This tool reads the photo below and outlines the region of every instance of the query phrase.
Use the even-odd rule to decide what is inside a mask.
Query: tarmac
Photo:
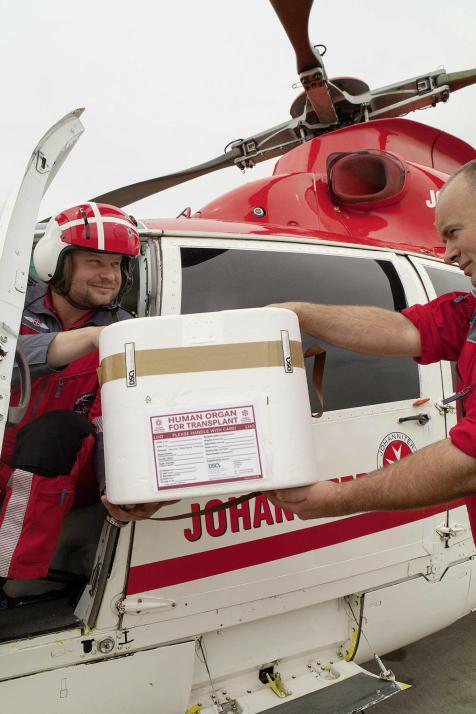
[[[476,612],[466,616],[451,626],[417,642],[388,654],[382,658],[385,665],[393,671],[398,681],[413,685],[409,688],[368,710],[379,714],[476,714]],[[361,665],[373,673],[379,672],[374,662]]]

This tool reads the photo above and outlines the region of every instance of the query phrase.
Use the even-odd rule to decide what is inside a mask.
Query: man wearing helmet
[[[27,412],[18,428],[6,428],[0,463],[0,578],[38,578],[46,575],[64,517],[73,505],[84,505],[98,500],[97,476],[101,482],[102,476],[94,466],[94,453],[96,449],[96,464],[103,468],[100,394],[97,375],[99,334],[106,325],[132,316],[119,307],[121,298],[130,285],[133,263],[139,251],[139,238],[135,220],[119,209],[105,204],[86,203],[63,211],[51,219],[34,252],[34,265],[41,282],[30,287],[27,292],[19,341],[29,363],[32,380],[32,392]],[[131,507],[113,506],[103,495],[103,501],[111,516],[121,521],[137,520],[151,515],[160,504],[141,504]],[[13,387],[12,402],[18,401],[18,389]]]

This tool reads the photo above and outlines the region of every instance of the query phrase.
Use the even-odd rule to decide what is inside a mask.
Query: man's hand
[[[145,520],[149,518],[159,509],[163,506],[172,504],[178,501],[169,501],[153,502],[130,505],[121,505],[111,504],[107,499],[107,495],[103,495],[100,499],[110,515],[115,519],[119,521],[126,522]]]
[[[343,516],[363,512],[405,510],[443,504],[476,493],[476,460],[459,449],[448,438],[429,445],[402,459],[359,478],[344,482],[323,481],[304,487],[271,491],[268,496],[275,505],[295,513],[302,519]]]
[[[286,309],[295,312],[299,317],[299,312],[301,303],[297,302],[285,302],[283,303],[275,303],[266,305],[266,307],[275,308]]]
[[[302,520],[342,515],[341,501],[340,496],[342,491],[340,485],[334,482],[328,481],[323,481],[311,485],[268,492],[266,495],[273,504],[283,509],[292,511]]]

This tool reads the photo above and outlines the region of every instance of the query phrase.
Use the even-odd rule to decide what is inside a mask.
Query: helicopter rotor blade
[[[328,84],[334,103],[340,119],[346,119],[352,123],[376,119],[404,116],[412,111],[434,106],[439,102],[447,101],[450,93],[476,83],[476,69],[467,70],[459,72],[447,73],[445,69],[440,69],[383,87],[370,90],[366,84],[361,82],[363,91],[359,94],[352,90],[359,89],[359,84],[354,81],[349,82],[345,79],[330,80]],[[295,100],[291,108],[292,116],[296,116],[303,107],[303,99],[302,95]]]
[[[476,83],[476,68],[473,69],[445,74],[440,74],[437,78],[436,82],[437,86],[448,85],[452,92]]]
[[[206,174],[234,165],[235,161],[242,153],[234,146],[231,150],[218,157],[185,170],[143,181],[115,189],[90,199],[94,202],[107,203],[120,207],[126,206],[142,199]]]
[[[417,109],[422,109],[436,105],[439,101],[447,102],[450,93],[476,83],[476,69],[467,70],[459,72],[448,73],[443,69],[431,72],[426,75],[409,79],[399,83],[371,91],[366,95],[362,95],[362,99],[367,103],[369,119],[385,118],[401,116]],[[351,101],[360,101],[361,97],[354,97]]]
[[[309,40],[308,31],[309,18],[313,2],[313,0],[301,0],[298,2],[289,2],[289,0],[270,0],[273,7],[287,35],[296,54],[297,70],[299,74],[312,69],[318,66],[324,71],[322,60],[316,53]]]
[[[270,0],[273,7],[287,35],[296,54],[297,68],[302,85],[309,101],[322,124],[332,125],[338,122],[337,116],[327,82],[327,77],[322,59],[317,49],[312,46],[309,39],[308,30],[309,19],[313,0],[299,0],[299,2],[292,2],[288,0]]]
[[[285,153],[304,140],[324,131],[327,127],[319,124],[314,126],[310,135],[308,128],[301,125],[300,119],[291,120],[256,134],[244,140],[240,139],[232,143],[229,150],[220,156],[203,163],[178,172],[150,179],[112,190],[90,199],[95,202],[108,203],[120,207],[126,206],[137,201],[204,175],[235,165],[243,170],[263,161],[280,156]]]

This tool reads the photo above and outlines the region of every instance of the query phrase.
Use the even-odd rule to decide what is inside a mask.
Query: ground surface
[[[458,621],[453,625],[409,646],[388,654],[383,658],[385,665],[395,673],[397,680],[411,684],[411,688],[368,710],[377,714],[465,714],[476,713],[476,612]],[[367,663],[364,667],[373,672],[378,672],[373,663]]]

